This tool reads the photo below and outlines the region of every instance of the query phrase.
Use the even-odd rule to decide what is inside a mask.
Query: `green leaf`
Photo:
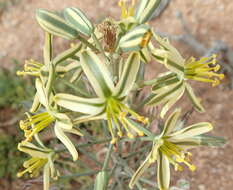
[[[96,93],[99,97],[104,97],[106,98],[111,96],[114,90],[114,86],[113,82],[111,78],[111,75],[105,63],[104,63],[100,60],[96,54],[89,50],[84,50],[81,54],[81,59],[80,63],[82,67],[84,72],[89,80]]]
[[[142,24],[142,25],[136,27],[131,30],[122,37],[119,42],[119,48],[121,48],[121,50],[125,52],[132,51],[139,51],[147,46],[150,41],[150,40],[152,36],[151,30],[149,26],[147,25]]]
[[[108,173],[106,171],[103,171],[99,172],[97,176],[95,181],[94,190],[105,190],[107,189],[108,177]]]
[[[186,93],[187,91],[188,96],[192,103],[194,107],[197,111],[201,113],[204,112],[205,112],[205,111],[204,107],[200,104],[200,102],[197,97],[196,97],[192,88],[188,83],[185,83]]]
[[[102,112],[105,108],[104,100],[100,98],[84,98],[68,94],[59,93],[54,96],[54,101],[60,106],[73,111],[82,113],[87,114],[92,114],[96,115]]]
[[[135,15],[135,17],[139,24],[144,23],[150,20],[153,15],[154,12],[159,5],[161,1],[162,0],[141,0],[137,9],[137,11]]]
[[[68,23],[74,27],[77,30],[83,34],[90,37],[93,32],[94,28],[92,24],[87,18],[82,11],[77,8],[71,7],[73,8],[66,8],[64,11],[64,16]]]
[[[75,39],[77,38],[79,34],[78,33],[73,27],[66,23],[64,19],[60,16],[57,14],[53,13],[53,12],[42,9],[38,9],[36,13],[36,17],[37,21],[42,28],[46,31],[54,35],[62,37],[66,39]]]
[[[125,96],[130,92],[133,87],[134,84],[139,70],[140,64],[140,58],[139,53],[135,52],[133,53],[131,53],[123,67],[123,70],[118,83],[117,84],[116,89],[116,93],[115,95],[120,98]]]

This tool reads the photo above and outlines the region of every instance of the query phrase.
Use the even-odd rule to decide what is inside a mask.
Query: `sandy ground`
[[[42,8],[57,10],[72,6],[78,7],[85,11],[91,20],[97,21],[107,16],[116,18],[119,14],[119,10],[117,6],[117,0],[87,0],[83,1],[79,0],[21,0],[16,5],[10,6],[1,14],[0,21],[0,65],[9,68],[12,66],[12,59],[17,58],[21,63],[26,59],[32,58],[40,60],[42,56],[43,34],[35,20],[35,9]],[[183,173],[174,173],[173,184],[178,179],[183,178],[191,182],[191,190],[231,190],[233,186],[233,167],[232,163],[233,157],[233,124],[232,120],[233,116],[233,103],[231,99],[233,96],[233,91],[226,89],[223,85],[213,88],[208,85],[201,84],[197,90],[197,94],[202,97],[207,113],[203,114],[194,113],[192,121],[211,121],[215,127],[213,134],[226,137],[229,143],[223,148],[210,149],[206,148],[199,149],[194,151],[193,161],[199,169],[193,173],[185,170]],[[166,11],[157,19],[153,22],[153,26],[160,31],[172,34],[182,34],[182,28],[180,23],[175,16],[176,12],[180,11],[189,24],[190,28],[195,36],[202,41],[206,45],[210,45],[215,40],[224,40],[229,46],[233,48],[233,1],[231,0],[172,0]],[[58,50],[63,48],[64,44],[64,40],[57,39]],[[187,47],[180,45],[180,49],[185,52]],[[154,76],[155,72],[151,71],[147,75]],[[156,70],[158,66],[154,65],[152,67]]]

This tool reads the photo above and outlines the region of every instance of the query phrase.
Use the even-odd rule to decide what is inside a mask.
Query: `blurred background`
[[[190,117],[190,122],[208,121],[212,122],[215,127],[212,133],[219,136],[224,136],[228,141],[227,145],[221,148],[202,148],[193,151],[193,163],[198,167],[197,171],[193,172],[188,171],[172,173],[172,183],[174,190],[184,189],[189,190],[230,190],[233,186],[233,109],[233,13],[233,0],[162,0],[163,3],[155,13],[151,23],[155,30],[163,36],[168,36],[173,44],[182,52],[185,57],[195,56],[198,57],[217,53],[222,71],[226,76],[221,85],[213,88],[208,84],[193,83],[197,87],[196,94],[201,97],[207,113],[201,114],[193,112]],[[25,60],[33,58],[34,60],[41,61],[43,55],[42,51],[44,34],[35,19],[35,9],[42,8],[53,10],[60,10],[64,8],[73,6],[81,8],[92,21],[97,23],[102,21],[106,17],[111,17],[118,19],[120,14],[120,10],[117,5],[117,0],[11,0],[0,0],[0,190],[42,189],[41,180],[17,179],[16,174],[25,158],[25,155],[17,151],[17,143],[23,138],[18,126],[18,122],[30,105],[34,92],[33,82],[29,77],[24,78],[16,76],[16,71],[22,69]],[[52,187],[52,189],[58,189],[73,190],[80,186],[80,180],[67,178],[59,181],[57,186]],[[155,77],[161,70],[161,66],[155,63],[151,63],[147,72],[147,78]],[[68,42],[56,37],[56,45],[55,53],[64,49],[68,46]],[[180,105],[186,110],[190,110],[190,105],[185,98],[180,101]],[[77,172],[76,166],[71,166],[73,172]]]

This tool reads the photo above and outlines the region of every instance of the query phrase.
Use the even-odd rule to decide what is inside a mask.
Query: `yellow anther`
[[[183,167],[178,164],[175,164],[175,171],[183,171]]]
[[[127,135],[131,140],[132,138],[133,140],[134,136],[133,134],[128,132]]]
[[[139,132],[138,133],[139,136],[144,136],[144,132],[141,131]]]
[[[109,143],[114,144],[117,142],[117,138],[113,137],[115,138],[112,138],[111,142]]]
[[[212,84],[213,88],[214,87],[220,84],[220,81],[216,79],[215,79]]]
[[[190,165],[189,168],[191,171],[195,171],[196,170],[196,166],[194,165]]]
[[[123,133],[120,131],[118,131],[117,134],[120,138],[121,137],[123,136]]]
[[[213,68],[215,72],[219,71],[220,67],[221,69],[220,65],[217,65]]]

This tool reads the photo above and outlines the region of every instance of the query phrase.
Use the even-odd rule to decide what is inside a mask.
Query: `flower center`
[[[115,143],[117,139],[115,133],[115,127],[116,127],[118,136],[121,137],[123,136],[122,128],[122,126],[129,138],[133,138],[135,137],[135,133],[139,135],[139,136],[143,136],[144,132],[139,129],[132,121],[132,119],[147,125],[149,119],[142,116],[141,116],[119,101],[114,98],[109,98],[107,102],[106,112],[107,114],[108,127],[112,137],[112,139],[111,143]]]
[[[188,163],[190,162],[190,156],[192,156],[193,155],[189,152],[185,151],[181,148],[174,144],[166,140],[165,139],[162,146],[160,146],[159,150],[168,158],[169,162],[175,166],[175,170],[178,171],[176,170],[182,171],[183,169],[183,167],[179,164],[182,163],[183,163],[188,166],[191,171],[195,171],[196,170],[196,166],[192,164]]]
[[[20,128],[24,131],[26,139],[26,141],[31,141],[33,136],[37,133],[44,129],[46,127],[55,120],[55,117],[54,117],[47,112],[43,112],[45,113],[40,113],[36,115],[31,116],[28,114],[27,113],[28,118],[20,121]]]
[[[204,57],[199,60],[194,59],[196,58],[191,58],[185,65],[185,77],[188,79],[196,80],[199,81],[212,83],[212,86],[215,86],[219,84],[221,82],[218,80],[222,80],[224,78],[224,74],[218,74],[214,72],[216,72],[220,69],[220,65],[216,64],[216,55],[214,54],[213,56],[209,57]],[[209,65],[214,65],[212,66]]]

